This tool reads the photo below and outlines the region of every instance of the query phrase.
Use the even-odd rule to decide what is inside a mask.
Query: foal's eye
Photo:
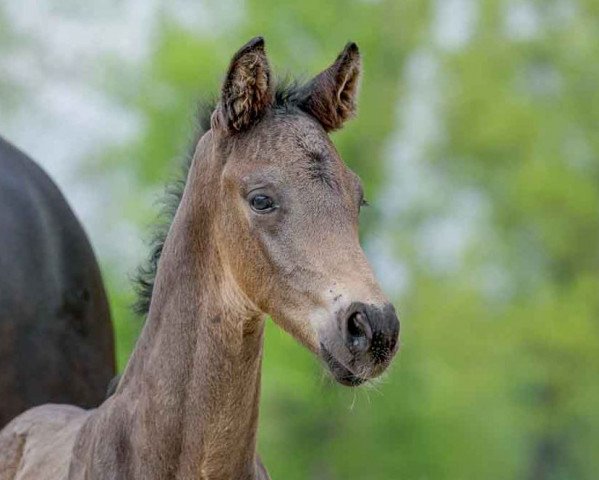
[[[275,203],[272,197],[262,194],[256,194],[250,198],[250,205],[253,210],[259,213],[267,213],[273,211],[276,207]]]

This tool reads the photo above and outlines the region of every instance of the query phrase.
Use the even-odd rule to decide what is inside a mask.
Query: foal
[[[96,410],[86,411],[70,406],[47,405],[27,412],[9,424],[0,435],[0,479],[265,479],[269,478],[255,452],[264,322],[266,314],[322,359],[340,383],[354,386],[380,374],[388,365],[398,346],[399,321],[373,276],[358,240],[358,213],[364,198],[358,177],[343,164],[326,132],[339,128],[353,114],[361,64],[356,44],[348,44],[333,65],[302,87],[275,95],[262,38],[256,38],[241,48],[233,58],[207,132],[200,138],[188,173],[186,185],[160,257],[147,322],[115,393]]]

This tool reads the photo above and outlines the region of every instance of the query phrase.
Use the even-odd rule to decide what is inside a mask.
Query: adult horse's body
[[[269,478],[255,452],[264,322],[266,313],[326,363],[336,380],[346,385],[357,385],[385,371],[398,347],[399,323],[393,308],[380,290],[358,242],[358,216],[363,197],[359,179],[343,163],[327,135],[353,114],[361,59],[355,44],[348,44],[335,63],[303,87],[275,93],[262,39],[257,37],[234,55],[208,130],[199,139],[175,217],[160,253],[147,322],[115,393],[96,410],[86,411],[68,406],[46,405],[22,414],[0,433],[0,476],[1,480],[49,479],[264,479]]]
[[[80,225],[57,187],[35,163],[0,137],[0,427],[26,409],[46,403],[68,403],[90,408],[99,405],[104,398],[107,386],[114,373],[114,353],[112,329],[107,301],[99,269],[90,245]]]

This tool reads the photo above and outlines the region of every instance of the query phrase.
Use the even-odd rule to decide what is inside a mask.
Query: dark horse
[[[269,478],[256,452],[263,336],[266,314],[319,357],[339,383],[353,387],[378,376],[388,367],[399,346],[399,322],[393,307],[381,290],[359,244],[358,229],[359,208],[364,202],[361,181],[342,161],[327,133],[340,127],[354,114],[361,59],[356,44],[349,43],[334,63],[303,87],[283,88],[274,84],[262,39],[257,37],[240,49],[231,61],[218,104],[206,112],[211,120],[197,142],[180,201],[157,260],[146,323],[117,389],[98,409],[86,410],[67,405],[44,405],[20,415],[0,432],[0,480],[184,479],[223,480],[264,480]]]
[[[88,408],[97,406],[102,401],[115,368],[112,325],[106,296],[98,266],[86,235],[58,188],[38,165],[0,137],[0,427],[26,409],[49,402],[74,404]]]

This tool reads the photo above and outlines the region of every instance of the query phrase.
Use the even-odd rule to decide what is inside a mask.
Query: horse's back
[[[59,190],[42,169],[24,154],[0,138],[0,366],[0,390],[2,394],[0,405],[0,428],[10,419],[30,407],[46,403],[70,403],[89,408],[98,405],[103,399],[106,387],[114,373],[114,357],[113,336],[107,300],[98,266],[90,244],[81,226]]]
[[[12,420],[0,433],[0,480],[63,480],[67,478],[72,449],[77,433],[90,412],[74,406],[49,404],[31,409]]]

